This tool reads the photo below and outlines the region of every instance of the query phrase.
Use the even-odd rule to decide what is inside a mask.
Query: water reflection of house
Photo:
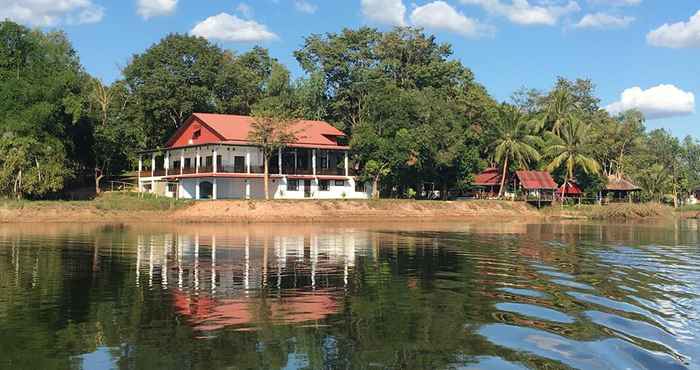
[[[173,288],[173,302],[180,313],[189,317],[199,329],[205,330],[232,325],[252,324],[261,320],[277,323],[319,320],[338,309],[337,296],[341,291],[337,287],[347,287],[350,271],[355,265],[356,257],[373,253],[368,247],[369,237],[364,233],[346,233],[251,237],[248,233],[240,236],[190,235],[162,234],[158,235],[139,235],[136,256],[137,284],[161,285],[165,289]],[[275,298],[267,298],[271,294]]]

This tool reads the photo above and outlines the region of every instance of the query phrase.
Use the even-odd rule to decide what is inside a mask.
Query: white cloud
[[[251,6],[250,6],[246,3],[241,3],[236,7],[236,11],[246,18],[252,18],[254,12]]]
[[[317,11],[318,7],[316,5],[309,2],[305,0],[295,0],[294,5],[297,10],[301,12],[309,14],[313,14]]]
[[[138,0],[137,8],[137,12],[142,18],[147,19],[158,16],[164,16],[168,15],[173,14],[177,6],[178,0]]]
[[[524,25],[545,25],[552,26],[557,24],[560,18],[572,13],[582,10],[576,1],[570,1],[565,4],[561,4],[550,1],[544,2],[539,5],[532,5],[526,0],[514,0],[509,4],[504,3],[500,0],[461,0],[463,4],[477,5],[483,7],[488,13],[505,17],[514,23]]]
[[[695,15],[691,16],[688,22],[680,22],[672,24],[665,24],[654,30],[648,33],[646,38],[648,43],[654,46],[660,47],[677,48],[683,48],[700,47],[700,10]]]
[[[268,30],[266,26],[255,21],[242,19],[236,16],[225,13],[221,13],[217,15],[212,16],[197,24],[190,32],[193,35],[200,36],[209,39],[234,42],[258,42],[272,40],[279,38],[276,34]]]
[[[619,101],[609,105],[604,108],[612,114],[617,114],[632,109],[637,109],[646,115],[647,119],[663,118],[677,116],[689,115],[694,113],[695,109],[695,98],[693,93],[684,91],[672,85],[667,84],[665,85],[659,85],[643,91],[640,87],[634,87],[624,90]]]
[[[410,18],[412,23],[418,26],[428,28],[445,30],[457,33],[465,36],[474,37],[478,36],[484,29],[476,20],[467,17],[462,13],[457,11],[451,6],[443,1],[435,1],[425,5],[415,8],[411,14]]]
[[[599,29],[622,28],[626,27],[636,19],[630,16],[617,16],[605,13],[593,13],[591,14],[587,14],[573,27],[580,28],[595,28]]]
[[[401,0],[361,0],[361,4],[362,14],[369,20],[377,23],[398,26],[405,26],[405,21],[406,7]]]
[[[73,24],[94,23],[101,21],[103,17],[103,8],[94,4],[89,0],[0,0],[0,20],[7,19],[20,23],[27,24],[33,26],[54,26],[63,23]]]

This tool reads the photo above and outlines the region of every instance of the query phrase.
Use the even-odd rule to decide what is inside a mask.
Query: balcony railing
[[[317,168],[317,174],[320,175],[341,176],[345,176],[345,169],[343,168]]]

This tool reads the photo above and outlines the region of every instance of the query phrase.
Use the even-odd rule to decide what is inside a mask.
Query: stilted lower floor
[[[192,199],[196,200],[213,199],[265,199],[264,178],[195,177],[174,179],[163,177],[139,178],[139,191],[179,199]],[[318,177],[291,177],[284,176],[269,178],[269,191],[271,199],[370,199],[371,192],[370,185],[362,182],[353,177],[322,178]]]

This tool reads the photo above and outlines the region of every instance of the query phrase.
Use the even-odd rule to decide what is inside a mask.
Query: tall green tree
[[[519,168],[528,168],[530,164],[540,159],[541,155],[537,148],[542,145],[542,139],[533,134],[533,127],[524,114],[515,107],[505,104],[500,107],[498,121],[495,127],[495,135],[493,140],[490,145],[493,151],[493,159],[502,166],[502,175],[499,193],[499,197],[503,196],[505,188],[505,184],[508,173],[509,166],[513,165]]]
[[[600,172],[600,167],[597,161],[589,155],[590,149],[589,141],[590,137],[589,133],[590,127],[584,123],[576,116],[572,116],[569,120],[564,123],[561,129],[559,136],[550,134],[547,143],[547,147],[544,152],[545,157],[552,159],[546,167],[546,170],[551,172],[559,168],[564,167],[565,174],[564,183],[564,190],[568,185],[570,180],[574,179],[576,170],[580,169],[587,174],[594,174]]]

